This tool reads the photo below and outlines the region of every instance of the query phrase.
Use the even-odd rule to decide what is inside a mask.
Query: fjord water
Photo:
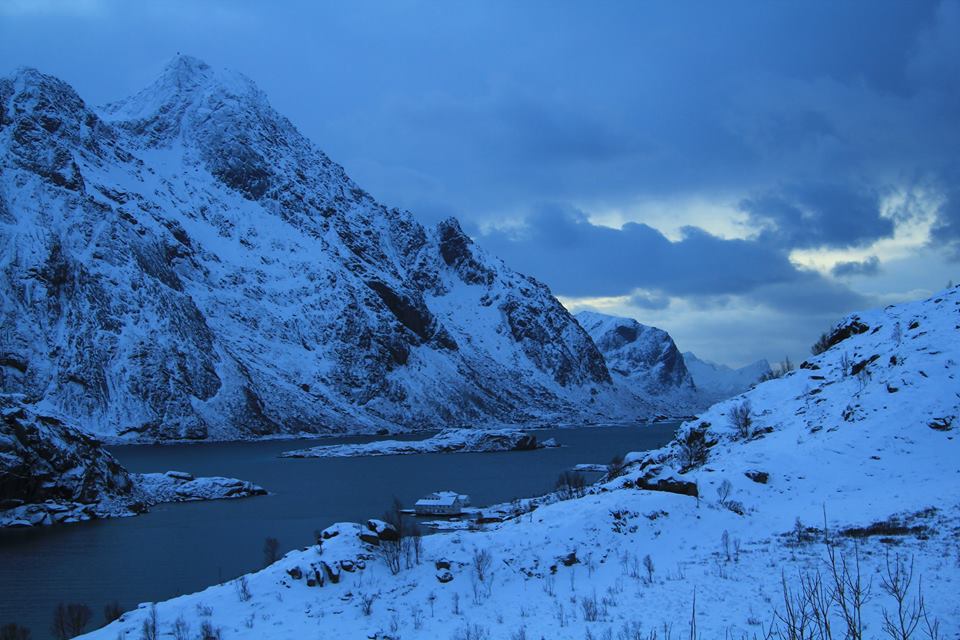
[[[360,521],[383,514],[395,495],[406,506],[430,491],[448,489],[470,494],[476,507],[544,493],[552,488],[559,473],[578,463],[605,463],[617,454],[660,447],[672,438],[676,423],[646,425],[537,430],[539,439],[554,437],[563,447],[525,452],[433,454],[356,458],[278,459],[279,452],[313,445],[367,442],[377,438],[365,437],[175,445],[142,445],[113,447],[113,454],[132,472],[183,470],[198,475],[220,475],[251,480],[271,492],[268,496],[236,500],[157,505],[147,514],[136,517],[27,529],[0,530],[0,625],[13,621],[31,628],[34,638],[48,638],[52,612],[59,601],[85,603],[94,611],[92,626],[101,624],[103,605],[116,599],[125,611],[141,602],[161,600],[199,590],[261,567],[265,537],[277,537],[282,551],[309,545],[315,531],[339,521]]]

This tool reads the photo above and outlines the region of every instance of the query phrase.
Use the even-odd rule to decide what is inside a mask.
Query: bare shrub
[[[475,575],[480,582],[485,582],[489,575],[490,569],[492,562],[492,554],[488,551],[490,550],[475,548],[473,555],[473,567]]]
[[[732,483],[726,477],[720,484],[717,489],[718,501],[722,506],[726,506],[733,489]]]
[[[0,640],[30,640],[31,633],[29,629],[14,623],[9,623],[0,627]]]
[[[117,600],[114,600],[104,606],[104,618],[106,625],[120,618],[122,614],[122,610]]]
[[[583,614],[583,617],[586,622],[596,622],[600,617],[600,609],[595,592],[589,597],[582,597],[580,602]]]
[[[157,612],[155,603],[150,608],[149,612],[143,622],[141,628],[140,640],[158,640],[159,636],[159,628]]]
[[[767,373],[762,376],[759,380],[759,382],[763,382],[784,377],[787,374],[793,371],[796,367],[787,355],[784,360],[777,364]]]
[[[59,640],[65,640],[82,634],[92,618],[92,613],[87,605],[78,603],[65,604],[61,603],[55,608],[51,628],[52,635]]]
[[[174,640],[190,640],[190,629],[189,625],[183,617],[179,616],[174,623],[171,630]]]
[[[892,565],[888,554],[886,560],[885,572],[881,578],[881,587],[884,592],[894,599],[896,606],[896,611],[892,613],[883,608],[883,630],[892,640],[908,640],[917,628],[924,617],[924,605],[922,592],[918,589],[918,595],[910,598],[910,590],[914,574],[914,565],[912,559],[908,567],[897,554]]]
[[[648,554],[643,557],[643,566],[647,574],[647,583],[652,585],[653,581],[653,576],[655,569],[651,556]]]
[[[250,591],[247,577],[244,575],[235,580],[234,583],[235,589],[239,599],[242,602],[246,602],[250,600],[252,596]]]
[[[374,602],[377,598],[377,594],[372,594],[369,593],[360,595],[361,607],[361,611],[364,616],[370,616],[372,612]]]
[[[678,461],[682,471],[686,471],[703,465],[707,460],[708,453],[707,432],[710,423],[702,423],[696,427],[689,429],[681,436],[677,438],[678,452]]]
[[[556,489],[561,499],[568,499],[581,497],[585,495],[586,487],[586,480],[582,473],[574,471],[564,471],[558,478],[556,484]]]
[[[452,640],[489,640],[490,636],[489,631],[484,627],[475,623],[473,624],[467,624],[455,631]]]
[[[813,355],[819,355],[830,349],[830,333],[824,332],[812,346],[810,350]]]
[[[623,454],[619,454],[614,456],[607,465],[607,476],[610,480],[616,478],[623,474],[625,467],[624,458]]]
[[[221,640],[221,631],[219,627],[215,628],[209,620],[205,620],[201,625],[199,640]]]
[[[749,400],[745,400],[739,404],[732,406],[729,410],[727,415],[737,434],[742,439],[748,438],[751,434],[751,429],[753,422],[751,406]]]
[[[271,565],[279,559],[279,543],[277,539],[273,537],[266,537],[263,548],[264,560],[264,567]]]

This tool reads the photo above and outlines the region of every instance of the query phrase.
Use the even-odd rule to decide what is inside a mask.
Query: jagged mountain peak
[[[699,405],[696,395],[696,387],[671,336],[661,329],[641,324],[633,318],[620,317],[592,311],[580,311],[574,316],[579,324],[587,331],[602,354],[615,381],[627,387],[634,393],[661,407],[661,413],[676,415],[692,413]]]
[[[132,96],[106,105],[100,110],[108,120],[132,121],[149,119],[172,113],[179,114],[189,106],[209,103],[214,96],[221,99],[229,98],[249,104],[266,105],[266,97],[253,81],[242,74],[224,69],[216,69],[200,59],[187,55],[178,54],[167,63],[157,78],[149,85]]]

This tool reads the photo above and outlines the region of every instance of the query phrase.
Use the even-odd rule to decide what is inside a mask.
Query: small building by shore
[[[442,491],[432,493],[418,500],[414,506],[414,510],[417,515],[460,515],[464,507],[470,506],[470,500],[468,495],[461,494],[451,491]]]

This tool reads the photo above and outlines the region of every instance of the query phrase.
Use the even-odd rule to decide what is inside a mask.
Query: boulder
[[[767,484],[769,477],[769,473],[764,471],[754,470],[750,470],[745,472],[746,477],[757,483],[762,484]]]
[[[442,570],[436,573],[436,577],[439,582],[443,584],[448,583],[452,581],[454,577],[452,573],[448,570]]]
[[[666,492],[694,497],[698,497],[698,489],[696,483],[680,478],[673,469],[660,465],[654,465],[646,469],[643,474],[636,481],[637,488],[647,490]]]

